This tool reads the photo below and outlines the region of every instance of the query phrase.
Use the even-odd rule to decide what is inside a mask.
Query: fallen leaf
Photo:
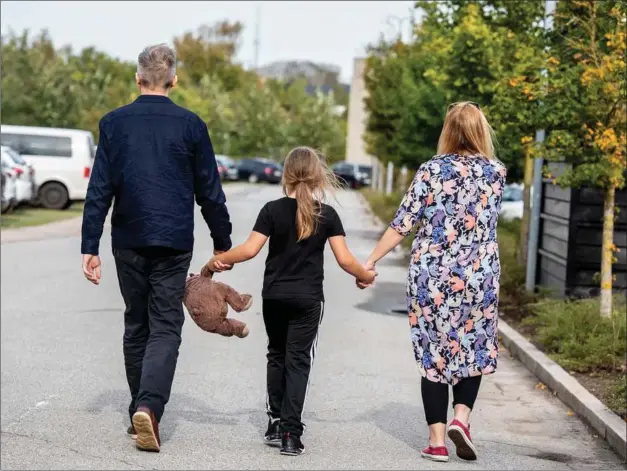
[[[575,415],[575,413],[571,410],[569,409],[567,413],[568,416],[570,417]]]
[[[546,388],[546,384],[545,386],[542,382],[538,382],[535,386],[535,388],[541,390],[545,390]]]

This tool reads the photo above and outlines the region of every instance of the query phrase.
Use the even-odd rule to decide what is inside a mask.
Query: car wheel
[[[249,175],[248,181],[249,183],[254,184],[258,183],[259,179],[259,177],[255,174],[253,173]]]
[[[67,189],[63,184],[55,182],[51,182],[44,185],[41,189],[39,195],[39,199],[44,208],[61,210],[68,208],[69,197]]]

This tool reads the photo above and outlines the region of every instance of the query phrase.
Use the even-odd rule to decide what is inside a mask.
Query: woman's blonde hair
[[[494,141],[495,142],[494,132],[478,104],[466,101],[450,104],[439,140],[437,154],[451,154],[474,155],[480,154],[491,159],[495,157]]]
[[[283,190],[286,195],[294,194],[297,204],[296,224],[298,233],[298,241],[304,240],[316,232],[321,216],[321,203],[327,199],[327,192],[333,192],[340,186],[333,172],[329,170],[325,162],[325,156],[309,147],[297,147],[289,152],[285,160],[282,180]]]

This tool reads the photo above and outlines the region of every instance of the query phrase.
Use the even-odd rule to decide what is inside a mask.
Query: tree
[[[85,48],[77,54],[73,54],[71,48],[67,47],[60,52],[67,66],[75,97],[78,114],[78,119],[81,127],[92,131],[97,139],[99,130],[98,124],[103,115],[115,108],[130,101],[132,94],[136,89],[135,76],[136,66],[130,63],[117,60],[91,47]]]
[[[510,2],[503,0],[480,0],[472,2],[460,0],[450,0],[441,2],[419,1],[416,6],[424,11],[422,23],[416,28],[414,40],[411,44],[381,42],[370,50],[365,84],[370,96],[365,100],[368,113],[366,141],[369,152],[385,161],[392,161],[416,167],[434,154],[448,104],[458,101],[468,100],[480,103],[495,128],[500,145],[497,150],[499,158],[508,166],[508,178],[515,181],[522,176],[523,147],[520,141],[530,130],[515,116],[528,111],[538,103],[529,103],[521,110],[518,96],[505,88],[506,78],[528,74],[537,62],[542,50],[541,22],[543,9],[543,1]]]
[[[429,67],[433,58],[426,50],[419,46],[411,47],[398,42],[391,45],[379,44],[377,48],[378,52],[371,53],[367,60],[365,82],[368,93],[365,103],[368,114],[365,139],[368,152],[385,162],[391,162],[416,168],[434,154],[446,107],[445,92],[430,75]]]
[[[245,71],[241,65],[234,62],[234,58],[238,49],[243,29],[243,24],[239,22],[231,23],[227,21],[222,21],[210,26],[204,25],[199,28],[196,33],[188,32],[181,37],[174,38],[174,42],[177,58],[179,79],[186,85],[198,86],[203,78],[209,75],[219,80],[226,91],[233,91],[246,84],[254,83],[257,77],[254,72]]]
[[[546,118],[551,128],[544,150],[548,158],[567,162],[572,165],[569,170],[554,180],[559,184],[574,187],[589,185],[605,189],[600,286],[601,284],[601,314],[608,317],[612,311],[612,269],[614,245],[613,240],[616,190],[625,186],[627,123],[627,72],[625,62],[625,29],[627,17],[620,1],[573,0],[572,2],[560,2],[556,15],[556,32],[551,56],[547,60],[549,86],[544,98],[550,111]]]
[[[172,99],[196,113],[206,122],[217,152],[235,156],[265,156],[281,159],[292,145],[307,145],[317,147],[333,158],[340,158],[344,153],[345,123],[335,112],[333,94],[326,96],[305,94],[305,88],[270,80],[265,82],[253,71],[247,71],[233,61],[242,29],[242,24],[223,21],[211,27],[201,27],[196,35],[189,33],[174,40],[180,62],[178,67],[179,85],[171,93]],[[90,129],[98,138],[98,122],[106,113],[135,99],[138,93],[134,78],[136,65],[120,61],[90,47],[77,52],[68,47],[57,50],[45,31],[31,39],[26,31],[19,36],[12,34],[7,38],[2,38],[3,59],[2,68],[2,122],[26,125]]]
[[[281,95],[281,104],[289,116],[289,123],[286,130],[289,147],[306,145],[317,149],[324,153],[330,161],[337,161],[344,157],[345,150],[345,141],[346,129],[342,124],[346,121],[334,113],[335,100],[333,94],[325,95],[319,92],[314,96],[307,94],[305,90],[306,80],[299,80],[289,85]]]
[[[67,65],[57,54],[47,32],[43,32],[31,40],[28,31],[24,31],[19,37],[11,33],[7,39],[2,38],[2,70],[1,77],[3,122],[19,125],[71,127],[77,127],[80,121],[78,102],[76,98],[74,85],[71,79]]]

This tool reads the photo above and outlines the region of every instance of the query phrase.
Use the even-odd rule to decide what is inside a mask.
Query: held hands
[[[369,275],[367,279],[356,279],[356,286],[360,289],[364,289],[373,285],[375,281],[377,274],[375,270],[375,264],[369,260],[364,266],[364,269],[368,272],[368,276]]]
[[[83,254],[82,259],[82,263],[83,273],[87,280],[91,282],[96,285],[99,285],[101,277],[101,261],[99,256],[95,255]]]
[[[233,265],[224,264],[217,259],[217,255],[225,252],[222,251],[214,251],[214,257],[211,258],[203,268],[201,272],[201,276],[210,276],[211,273],[217,273],[225,271],[232,269]]]

